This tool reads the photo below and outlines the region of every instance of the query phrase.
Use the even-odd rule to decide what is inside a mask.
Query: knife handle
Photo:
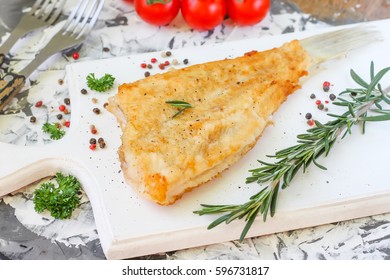
[[[11,101],[14,96],[18,94],[23,87],[25,83],[26,78],[22,75],[7,72],[3,74],[0,74],[0,113],[6,105]],[[5,58],[3,54],[0,54],[0,67],[3,62]]]

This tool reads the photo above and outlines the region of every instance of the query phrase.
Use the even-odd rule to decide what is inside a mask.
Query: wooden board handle
[[[23,87],[25,83],[26,78],[23,76],[18,74],[6,72],[2,75],[0,73],[0,113],[6,105],[11,101],[14,96],[18,94]],[[5,56],[2,54],[0,54],[0,66],[2,65],[5,60]],[[3,68],[1,71],[4,72]]]

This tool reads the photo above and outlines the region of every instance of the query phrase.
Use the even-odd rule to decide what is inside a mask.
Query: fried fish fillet
[[[186,68],[155,75],[135,82],[121,85],[116,95],[110,99],[108,109],[117,117],[123,131],[122,144],[118,152],[126,182],[132,186],[141,194],[161,205],[168,205],[173,203],[187,191],[210,180],[237,161],[253,147],[265,128],[270,122],[270,117],[292,92],[299,88],[299,79],[307,74],[312,62],[310,57],[301,46],[299,41],[295,40],[277,48],[262,52],[250,52],[241,57],[194,65]],[[178,100],[190,103],[192,108],[187,109],[173,119],[172,117],[178,110],[165,102],[171,100]]]

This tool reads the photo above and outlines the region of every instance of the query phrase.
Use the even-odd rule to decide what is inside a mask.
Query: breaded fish
[[[270,117],[287,98],[291,94],[300,87],[299,82],[300,78],[308,74],[308,69],[316,63],[362,45],[367,34],[372,34],[372,30],[362,30],[356,28],[351,30],[337,31],[322,37],[313,37],[300,41],[294,40],[280,47],[262,52],[253,51],[240,57],[201,64],[152,76],[132,83],[124,84],[119,87],[118,94],[109,100],[108,110],[115,114],[123,129],[122,144],[118,152],[121,162],[121,167],[127,183],[134,187],[140,194],[162,205],[172,204],[186,192],[210,180],[236,162],[253,147],[270,121]],[[188,102],[191,106],[176,117],[171,117],[179,110],[165,102],[174,100]]]
[[[299,88],[299,79],[306,74],[310,63],[310,58],[296,40],[277,48],[263,52],[252,52],[238,58],[205,63],[148,77],[133,83],[120,85],[117,96],[110,99],[108,109],[117,116],[123,130],[122,145],[118,151],[126,181],[143,195],[162,205],[172,204],[187,191],[213,178],[238,160],[253,147],[265,128],[269,123],[269,117],[274,113],[290,94]],[[170,100],[178,100],[190,103],[193,106],[176,117],[172,117],[178,109],[166,104]]]

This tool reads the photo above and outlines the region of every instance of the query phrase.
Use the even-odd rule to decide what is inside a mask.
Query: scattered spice
[[[63,112],[65,114],[69,114],[69,111],[66,107]]]
[[[324,104],[320,103],[322,104],[318,104],[317,108],[320,110],[323,110],[324,108]]]
[[[326,99],[325,104],[328,104],[330,102],[327,100]]]
[[[111,50],[107,47],[103,47],[103,52],[109,52]]]
[[[187,58],[183,60],[183,62],[185,65],[189,63],[189,60]]]
[[[162,62],[160,65],[159,63],[159,68],[162,70],[166,69],[165,68],[165,66]]]
[[[93,112],[96,114],[100,114],[100,109],[98,108],[93,108]]]
[[[99,147],[103,149],[104,147],[105,149],[106,144],[103,138],[100,137],[98,140]]]
[[[91,138],[89,141],[90,144],[96,144],[96,138]]]
[[[315,99],[316,97],[316,96],[313,92],[310,96],[311,99]]]
[[[90,128],[90,132],[93,134],[97,134],[97,130],[95,126],[96,125],[91,125]]]
[[[103,105],[104,109],[105,108],[110,104],[107,102],[105,102]]]
[[[35,116],[31,116],[30,119],[30,120],[31,123],[35,123],[36,121],[36,117]]]
[[[170,62],[169,61],[165,61],[164,64],[165,66],[169,66],[170,64]]]
[[[59,108],[59,110],[63,112],[63,110],[64,112],[66,108],[65,105],[60,105]]]
[[[152,69],[154,67],[150,64],[148,64],[147,67],[148,69]]]
[[[328,92],[330,88],[330,82],[326,81],[323,83],[323,90],[326,92]]]
[[[314,119],[310,119],[312,120],[308,120],[307,123],[309,126],[313,126],[315,123]]]
[[[60,120],[64,117],[63,116],[62,114],[57,114],[57,116],[56,116],[58,120]]]
[[[35,107],[39,108],[40,107],[44,104],[43,103],[42,101],[39,101],[35,103]]]
[[[169,56],[167,57],[171,56],[172,52],[171,54],[171,51],[167,51],[166,54],[166,56]]]
[[[149,77],[150,76],[150,72],[146,71],[144,74],[145,77]]]
[[[174,65],[178,65],[179,63],[177,59],[173,59],[172,64]]]
[[[77,60],[77,58],[78,60],[80,56],[78,52],[74,52],[72,55],[73,59]]]
[[[69,98],[65,98],[64,101],[64,102],[66,105],[70,105],[70,99]]]
[[[334,94],[330,94],[329,97],[330,100],[333,101],[337,98],[336,97]]]
[[[147,68],[147,64],[145,63],[141,63],[140,67],[141,65],[141,68]]]
[[[85,95],[86,94],[88,93],[86,89],[82,88],[84,89],[81,89],[81,94]]]
[[[92,150],[95,150],[96,148],[96,144],[90,144],[89,148]]]
[[[70,121],[65,121],[64,124],[64,126],[68,127],[69,129],[70,125]]]
[[[92,103],[96,104],[97,102],[98,104],[98,99],[97,98],[93,98],[91,99]]]
[[[317,105],[321,104],[321,100],[316,100],[315,104],[316,102],[316,106]]]
[[[156,58],[152,58],[151,61],[151,63],[156,63],[157,61],[157,59]]]
[[[162,52],[161,55],[161,57],[165,58],[166,56],[167,58],[166,52]]]
[[[305,118],[309,120],[312,118],[312,114],[310,113],[306,113]]]
[[[59,79],[58,82],[59,85],[63,85],[64,81],[63,79]]]

